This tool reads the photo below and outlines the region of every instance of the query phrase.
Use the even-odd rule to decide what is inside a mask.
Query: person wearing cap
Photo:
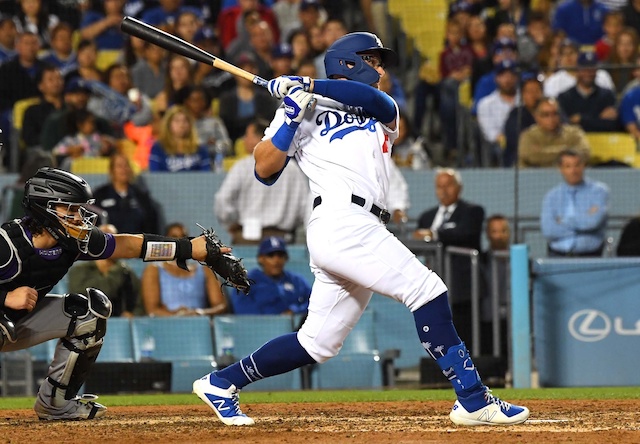
[[[292,72],[292,65],[293,53],[290,45],[286,43],[280,43],[282,44],[277,44],[273,47],[271,57],[271,63],[270,65],[273,72],[273,76],[276,77],[283,75],[287,75]]]
[[[595,84],[596,71],[598,63],[596,52],[581,52],[578,61],[578,68],[576,72],[576,85],[559,95],[558,102],[563,113],[571,124],[579,125],[586,132],[614,132],[622,130],[618,121],[618,113],[616,107],[616,98],[613,91],[600,87]]]
[[[259,246],[257,258],[259,267],[249,271],[248,277],[252,282],[251,289],[247,295],[234,289],[230,297],[234,314],[301,314],[306,312],[312,288],[302,275],[285,269],[289,257],[284,239],[272,236],[263,239]]]
[[[0,65],[6,61],[10,60],[16,55],[15,46],[15,41],[17,33],[16,26],[14,22],[10,16],[6,16],[0,15]]]
[[[479,101],[477,108],[478,123],[482,136],[480,163],[484,166],[500,166],[502,159],[502,148],[504,144],[504,125],[510,111],[519,103],[518,85],[519,75],[517,71],[517,66],[515,61],[508,59],[499,62],[495,69],[497,89],[493,92]]]
[[[521,133],[518,146],[518,164],[519,168],[536,167],[550,167],[554,166],[560,152],[568,148],[574,149],[581,152],[585,158],[589,158],[590,148],[584,132],[579,126],[562,123],[560,116],[560,109],[556,99],[545,97],[539,101],[534,110],[534,116],[536,123]]]
[[[581,47],[574,40],[565,39],[561,44],[559,58],[559,70],[546,78],[543,85],[545,96],[556,98],[563,92],[576,85],[576,75],[580,53],[583,52],[592,52],[592,47],[586,47],[581,51]],[[611,90],[615,90],[615,86],[609,73],[603,69],[596,69],[595,84],[603,88]],[[586,63],[589,56],[583,56],[582,62]]]
[[[192,12],[200,19],[204,18],[202,10],[195,7],[183,5],[183,0],[158,0],[159,5],[157,7],[149,9],[142,13],[141,20],[142,21],[153,26],[160,26],[164,28],[169,32],[175,32],[175,26],[178,16],[184,12]]]
[[[497,85],[496,80],[496,73],[495,69],[498,64],[504,60],[510,60],[515,61],[518,57],[518,48],[515,40],[508,38],[500,38],[493,42],[491,50],[491,65],[487,72],[479,78],[475,84],[473,95],[473,103],[471,111],[475,116],[477,113],[477,107],[481,99],[487,96],[496,90]],[[477,73],[479,66],[474,63],[472,70]]]
[[[603,27],[604,17],[608,11],[607,7],[598,0],[568,0],[559,4],[553,16],[552,25],[553,32],[562,31],[571,39],[583,45],[594,45],[604,34]]]
[[[88,82],[78,77],[73,77],[65,84],[64,93],[64,106],[59,110],[52,112],[46,119],[43,124],[42,132],[40,138],[40,146],[46,151],[51,151],[57,143],[70,133],[67,123],[74,110],[87,109],[88,103],[91,96],[91,91]],[[96,116],[95,123],[97,130],[102,134],[114,136],[113,128],[109,122],[102,117]]]
[[[257,10],[260,16],[261,21],[266,21],[273,35],[274,41],[280,41],[280,32],[276,16],[270,8],[264,5],[258,0],[238,0],[237,5],[232,6],[222,9],[218,15],[216,28],[219,33],[219,37],[223,50],[226,52],[230,44],[239,34],[239,27],[243,25],[241,18],[244,12],[251,10]]]

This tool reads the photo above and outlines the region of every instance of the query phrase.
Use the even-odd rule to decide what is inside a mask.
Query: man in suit
[[[462,188],[462,181],[459,171],[450,168],[438,169],[435,178],[435,190],[439,205],[427,210],[419,217],[417,227],[414,233],[414,238],[428,242],[441,242],[444,248],[452,246],[481,250],[481,238],[485,213],[483,207],[460,199]],[[450,293],[453,315],[459,335],[471,350],[471,264],[470,259],[464,256],[456,255],[452,259],[452,271],[454,277],[450,285]]]

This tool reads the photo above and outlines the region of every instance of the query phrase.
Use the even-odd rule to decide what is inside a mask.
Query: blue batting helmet
[[[363,52],[374,50],[378,51],[384,65],[388,67],[397,64],[398,59],[396,53],[392,50],[383,46],[380,40],[375,34],[366,32],[355,32],[346,35],[335,41],[328,49],[325,56],[324,61],[327,77],[334,75],[342,76],[346,78],[370,85],[379,81],[380,76],[375,69],[362,60],[360,56]]]

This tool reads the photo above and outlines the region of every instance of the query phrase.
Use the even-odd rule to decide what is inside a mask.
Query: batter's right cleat
[[[467,398],[460,398],[456,401],[450,414],[450,418],[452,422],[458,425],[470,426],[487,425],[512,425],[522,423],[528,419],[530,413],[527,407],[514,405],[499,399],[491,394],[491,390],[485,387],[485,391],[472,395]]]
[[[210,407],[212,408],[220,420],[226,425],[233,425],[237,426],[250,425],[254,425],[254,420],[242,413],[239,404],[239,398],[238,391],[235,386],[228,381],[215,375],[215,372],[196,380],[193,384],[193,392]]]
[[[96,395],[86,394],[82,396],[77,396],[69,401],[61,407],[53,407],[44,401],[39,393],[34,406],[35,412],[41,420],[87,420],[99,418],[105,414],[107,408],[103,405],[94,401],[97,397]]]

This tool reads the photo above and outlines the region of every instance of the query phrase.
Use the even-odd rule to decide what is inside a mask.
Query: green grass
[[[440,390],[395,390],[373,391],[305,391],[283,392],[246,392],[241,394],[241,402],[245,404],[256,403],[293,403],[316,402],[371,402],[394,401],[425,401],[454,400],[454,392],[448,388]],[[549,399],[640,399],[640,387],[596,387],[592,388],[555,388],[533,389],[497,389],[492,392],[508,401],[516,401],[526,399],[544,400]],[[202,403],[194,394],[158,394],[156,395],[106,395],[100,397],[100,401],[109,406],[185,405],[196,405]],[[16,397],[0,398],[0,409],[31,409],[35,398]]]

